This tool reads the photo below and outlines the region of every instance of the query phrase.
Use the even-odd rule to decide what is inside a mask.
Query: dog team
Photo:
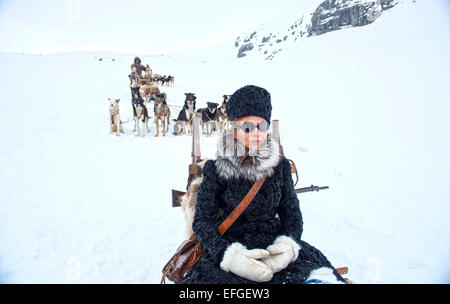
[[[202,132],[210,137],[214,131],[217,131],[221,133],[225,130],[231,127],[226,111],[226,103],[230,96],[231,95],[223,95],[223,100],[221,106],[217,103],[207,102],[207,107],[196,109],[196,98],[195,93],[185,93],[185,99],[183,107],[175,121],[173,129],[173,135],[180,135],[185,134],[192,135],[192,124],[195,113],[201,113],[201,124]]]
[[[133,130],[136,136],[145,136],[151,132],[148,123],[150,118],[148,109],[151,101],[154,101],[154,122],[156,126],[156,132],[155,137],[159,136],[159,127],[161,122],[163,137],[169,131],[170,119],[170,109],[167,103],[167,94],[160,91],[158,85],[174,85],[174,76],[163,76],[153,73],[149,65],[144,66],[141,62],[140,58],[136,57],[131,67],[131,72],[128,76],[130,80],[131,98],[134,121],[134,126]],[[185,93],[186,98],[177,119],[173,119],[175,122],[173,129],[173,135],[192,134],[192,124],[194,113],[200,113],[202,131],[209,136],[215,131],[219,131],[221,133],[230,126],[226,112],[226,105],[229,95],[223,95],[222,105],[219,107],[218,103],[208,102],[206,108],[196,109],[196,98],[195,93]],[[118,136],[124,132],[123,127],[123,123],[120,118],[119,103],[121,99],[114,99],[108,98],[109,103],[110,125],[110,134],[114,133]]]
[[[149,65],[144,66],[141,62],[140,58],[136,57],[131,67],[131,72],[128,76],[130,81],[131,101],[133,111],[134,125],[133,132],[136,132],[135,136],[144,136],[150,133],[150,129],[148,124],[150,118],[148,109],[151,101],[154,101],[154,120],[157,132],[155,136],[159,136],[159,124],[162,123],[163,129],[163,137],[168,132],[170,123],[170,110],[167,104],[167,94],[159,91],[158,84],[162,84],[167,83],[173,86],[174,80],[174,76],[161,76],[153,73]],[[113,101],[109,98],[110,105],[109,110],[111,118],[110,134],[114,133],[118,136],[124,132],[122,127],[123,123],[120,119],[119,108],[119,98]]]

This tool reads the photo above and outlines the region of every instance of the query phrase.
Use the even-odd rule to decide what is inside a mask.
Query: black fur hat
[[[228,116],[230,120],[241,117],[246,116],[258,116],[264,118],[270,125],[271,119],[271,113],[272,109],[271,102],[271,97],[269,92],[263,88],[257,86],[251,85],[247,85],[237,90],[230,98],[226,103],[226,111]]]

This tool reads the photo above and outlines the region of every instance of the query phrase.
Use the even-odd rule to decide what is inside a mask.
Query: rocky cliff
[[[310,12],[295,12],[283,20],[275,21],[277,26],[265,25],[244,35],[239,36],[235,42],[238,58],[244,57],[250,54],[258,53],[263,55],[265,59],[271,60],[274,56],[292,43],[296,42],[297,40],[324,34],[329,32],[351,27],[364,26],[374,22],[388,10],[398,4],[399,0],[379,0],[375,1],[359,0],[325,0]],[[278,28],[278,31],[274,31],[273,28]]]

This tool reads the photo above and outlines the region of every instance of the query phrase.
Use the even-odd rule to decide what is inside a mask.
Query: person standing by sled
[[[139,77],[143,76],[142,75],[142,72],[146,70],[145,69],[146,67],[141,63],[141,59],[139,57],[135,57],[134,62],[134,64],[136,68],[136,72]]]
[[[139,77],[137,73],[137,69],[135,64],[131,64],[131,73],[127,76],[130,80],[131,97],[131,101],[133,113],[134,116],[136,116],[136,111],[134,105],[135,104],[144,102],[142,97],[140,93],[140,90]]]
[[[216,159],[207,160],[203,169],[203,180],[199,187],[192,228],[196,238],[206,251],[185,278],[178,282],[182,284],[213,283],[221,284],[225,283],[240,284],[260,282],[278,284],[325,283],[345,283],[344,279],[340,276],[322,252],[301,239],[303,224],[298,198],[294,188],[289,161],[280,154],[280,147],[276,138],[272,138],[269,128],[272,110],[271,97],[268,91],[260,87],[249,85],[239,89],[232,95],[227,103],[227,114],[234,124],[233,128],[224,132],[217,142]],[[244,211],[223,235],[219,233],[218,227],[240,202],[247,193],[255,181],[264,176],[266,178],[259,191]]]
[[[135,88],[139,86],[139,77],[137,73],[137,69],[135,64],[132,64],[131,67],[131,72],[128,76],[128,77],[130,80],[130,86],[131,88]]]

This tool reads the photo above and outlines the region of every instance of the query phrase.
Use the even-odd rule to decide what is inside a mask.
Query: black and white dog
[[[226,104],[231,95],[223,95],[223,99],[221,107],[219,107],[217,111],[218,119],[218,127],[220,134],[223,134],[223,132],[231,128],[231,123],[228,118],[228,116],[226,112]]]
[[[196,98],[195,93],[185,93],[186,98],[185,99],[184,105],[177,118],[173,128],[173,134],[175,135],[188,134],[192,134],[192,122],[194,117],[196,104]]]
[[[217,130],[218,117],[219,118],[217,109],[218,105],[218,103],[207,102],[207,106],[208,107],[199,109],[195,112],[200,113],[201,113],[201,124],[203,133],[205,133],[209,136],[213,133],[211,132]],[[205,125],[206,127],[206,133],[205,130]]]
[[[150,133],[150,129],[148,125],[149,118],[148,111],[143,98],[141,96],[139,90],[139,88],[131,88],[132,94],[132,102],[134,119],[135,123],[133,131],[134,132],[137,130],[136,136],[145,136],[145,130],[147,130],[147,133]],[[141,120],[141,118],[144,125],[142,135],[141,134],[140,125],[139,121]]]

